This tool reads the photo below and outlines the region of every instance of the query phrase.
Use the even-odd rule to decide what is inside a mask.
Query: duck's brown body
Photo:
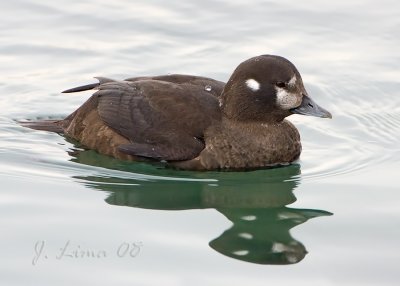
[[[140,160],[148,158],[176,161],[193,158],[192,153],[199,153],[204,147],[203,137],[206,129],[212,124],[216,124],[221,121],[221,115],[218,104],[218,97],[222,91],[224,83],[207,78],[182,75],[167,75],[154,77],[132,78],[122,81],[112,81],[100,79],[100,82],[105,81],[100,88],[100,92],[95,93],[92,97],[73,113],[63,120],[57,123],[65,134],[77,140],[90,149],[96,150],[100,153],[127,160]],[[146,150],[142,148],[142,154],[128,154],[117,149],[121,146],[129,146],[132,142],[150,145]],[[125,88],[129,88],[126,92],[120,93]],[[137,98],[133,103],[131,98]],[[186,93],[187,88],[192,92]],[[135,116],[139,118],[131,118]]]
[[[227,84],[208,78],[182,75],[173,75],[153,77],[132,78],[124,81],[115,81],[99,77],[100,83],[79,87],[65,92],[73,92],[92,89],[98,90],[79,108],[63,120],[48,122],[32,122],[24,125],[32,128],[60,132],[79,141],[83,145],[100,153],[124,160],[140,160],[144,158],[166,162],[170,165],[183,169],[200,170],[231,169],[252,169],[290,163],[297,159],[301,152],[300,136],[296,128],[284,118],[292,113],[288,109],[275,106],[276,98],[271,98],[269,86],[260,79],[252,72],[238,80],[234,75],[243,71],[239,67]],[[283,71],[289,73],[283,80],[288,81],[297,75],[300,87],[292,85],[292,89],[302,89],[299,96],[306,97],[299,73],[287,60],[270,56],[262,56],[247,61],[241,65],[256,63],[265,58],[272,62],[272,67],[283,73],[278,65],[284,63]]]
[[[186,169],[205,169],[209,170],[218,169],[238,169],[242,170],[269,167],[280,164],[286,164],[295,161],[300,156],[301,150],[300,136],[293,124],[286,120],[274,124],[254,123],[246,123],[236,122],[228,119],[224,119],[218,124],[216,124],[207,129],[205,133],[205,149],[193,160],[183,162],[175,163],[176,166]]]
[[[118,146],[125,144],[129,144],[129,140],[125,137],[121,135],[111,128],[106,125],[100,117],[97,109],[98,103],[98,97],[94,94],[91,98],[72,114],[65,119],[56,123],[62,127],[62,132],[66,135],[78,141],[86,147],[97,151],[102,154],[108,155],[119,159],[128,160],[135,160],[133,156],[118,151]]]

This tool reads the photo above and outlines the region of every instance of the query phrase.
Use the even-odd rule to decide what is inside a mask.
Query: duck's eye
[[[279,81],[277,83],[276,81],[276,86],[280,88],[285,88],[287,85],[285,82]]]

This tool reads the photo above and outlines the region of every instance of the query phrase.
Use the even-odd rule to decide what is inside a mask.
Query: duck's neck
[[[278,128],[278,131],[281,125],[285,125],[289,122],[287,120],[283,119],[279,121],[272,120],[270,121],[265,121],[243,120],[237,120],[236,118],[232,119],[228,117],[224,116],[222,119],[222,124],[226,127],[224,128],[239,130],[243,130],[241,131],[245,133],[248,132],[255,134],[269,133],[272,130],[266,130],[269,129],[274,129]]]
[[[281,122],[288,116],[292,114],[288,111],[285,111],[277,108],[271,104],[272,105],[267,105],[263,108],[256,106],[251,101],[250,103],[242,100],[237,100],[237,97],[233,97],[228,99],[229,95],[223,93],[219,99],[221,111],[223,116],[227,119],[232,120],[239,122],[247,122],[264,123],[273,124]]]
[[[228,121],[235,122],[235,124],[242,124],[246,125],[250,124],[259,125],[275,125],[283,122],[286,116],[278,113],[270,112],[267,114],[257,114],[245,112],[241,112],[233,111],[228,108],[222,108],[221,106],[222,120]]]

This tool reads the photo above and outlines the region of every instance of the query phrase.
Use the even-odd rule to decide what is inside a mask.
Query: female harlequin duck
[[[284,118],[292,114],[300,114],[331,118],[331,114],[312,101],[304,88],[301,76],[294,65],[283,57],[268,55],[261,55],[245,61],[238,66],[226,84],[209,78],[185,75],[170,75],[150,77],[137,77],[119,81],[98,77],[99,82],[67,90],[63,93],[77,92],[87,90],[98,90],[79,108],[63,120],[56,121],[27,122],[23,125],[31,128],[62,133],[79,141],[88,148],[96,150],[100,153],[127,160],[139,160],[148,159],[166,162],[171,166],[182,169],[195,170],[238,169],[254,169],[289,163],[297,160],[301,152],[300,136],[295,126]]]

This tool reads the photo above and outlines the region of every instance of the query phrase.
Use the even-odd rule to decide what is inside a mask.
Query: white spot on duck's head
[[[246,84],[248,88],[249,88],[253,91],[258,91],[260,88],[260,83],[257,81],[253,79],[248,79],[247,81],[246,79]]]

